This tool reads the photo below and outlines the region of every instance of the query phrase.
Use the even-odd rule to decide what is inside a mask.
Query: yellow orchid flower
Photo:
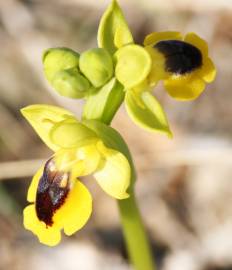
[[[33,232],[38,238],[41,243],[51,246],[57,245],[61,239],[61,232],[62,228],[67,236],[74,233],[84,226],[91,214],[92,210],[92,199],[88,190],[78,177],[92,174],[98,183],[105,192],[111,196],[118,199],[123,199],[128,198],[129,194],[127,192],[130,182],[130,177],[131,171],[129,162],[130,160],[129,152],[121,136],[112,128],[104,124],[94,120],[78,121],[72,113],[61,108],[48,105],[32,105],[21,109],[22,113],[32,126],[40,137],[54,153],[42,167],[38,171],[33,178],[28,191],[27,199],[31,204],[24,209],[24,224],[25,228]]]
[[[158,131],[166,134],[171,137],[172,133],[170,130],[166,115],[161,105],[152,92],[152,88],[156,85],[158,81],[163,80],[165,88],[172,97],[179,100],[192,100],[199,96],[205,88],[205,84],[213,81],[216,75],[216,70],[212,61],[208,56],[208,47],[206,42],[193,33],[189,33],[183,38],[179,32],[156,32],[152,33],[145,38],[143,45],[135,44],[123,14],[116,0],[108,7],[101,19],[98,31],[98,41],[99,47],[104,48],[113,56],[115,64],[115,69],[114,73],[115,77],[122,87],[125,92],[124,98],[126,107],[128,114],[136,124],[145,129],[151,131]],[[104,95],[100,93],[94,93],[89,96],[90,102],[87,102],[85,107],[84,116],[88,117],[92,112],[91,107],[95,100],[98,103],[99,97],[109,99],[109,95],[105,95],[105,91],[103,91]],[[95,115],[97,119],[100,112]],[[107,105],[103,108],[107,111]],[[109,86],[113,85],[109,82]],[[114,89],[112,86],[112,93]]]
[[[154,32],[147,36],[144,41],[145,48],[152,58],[152,66],[151,71],[148,77],[148,82],[150,85],[154,85],[160,80],[164,80],[164,86],[168,93],[174,98],[180,100],[191,100],[197,98],[202,93],[205,88],[205,84],[214,81],[216,74],[216,70],[214,65],[208,54],[208,47],[206,42],[194,33],[189,33],[184,37],[178,32]]]
[[[102,49],[106,49],[113,59],[114,67],[112,78],[104,85],[95,91],[90,92],[86,99],[83,115],[83,119],[98,119],[108,123],[125,98],[125,103],[128,114],[136,124],[145,129],[151,131],[158,131],[166,134],[172,136],[165,113],[161,105],[151,92],[151,88],[147,80],[152,68],[152,59],[150,55],[144,47],[134,43],[133,37],[121,9],[116,0],[113,0],[104,13],[100,21],[98,32],[98,46]],[[94,61],[86,63],[88,70],[91,65],[95,65]],[[108,70],[111,70],[109,66],[108,64]],[[85,58],[82,59],[84,63]]]

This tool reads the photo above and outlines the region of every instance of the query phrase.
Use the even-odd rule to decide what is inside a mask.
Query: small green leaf
[[[96,48],[86,51],[81,54],[79,64],[81,72],[84,74],[93,85],[95,88],[100,87],[103,85],[112,77],[113,73],[113,63],[111,55],[109,54],[107,50],[100,48]]]
[[[70,112],[66,110],[59,107],[49,105],[35,104],[36,105],[31,105],[21,109],[21,112],[37,133],[47,146],[53,150],[53,151],[57,151],[60,147],[59,147],[55,144],[54,144],[50,138],[49,133],[56,123],[62,121],[66,119],[70,119],[74,118],[74,115]]]
[[[129,115],[136,124],[141,127],[147,130],[152,131],[158,131],[166,134],[172,138],[172,134],[169,128],[168,122],[164,111],[162,107],[158,101],[150,92],[146,91],[142,92],[140,95],[131,90],[126,92],[125,102],[127,111]]]
[[[51,83],[55,90],[61,95],[67,97],[76,99],[84,97],[87,93],[90,87],[90,84],[88,80],[78,72],[77,68],[73,68],[71,69],[63,70],[56,73]]]
[[[81,123],[76,121],[75,119],[69,119],[58,123],[54,125],[50,132],[50,137],[52,142],[57,145],[61,148],[67,148],[80,147],[93,142],[97,141],[97,137],[95,133],[90,129]]]
[[[84,107],[83,115],[83,119],[94,119],[99,120],[107,124],[109,124],[112,119],[118,108],[121,104],[124,98],[125,93],[123,89],[123,87],[114,77],[113,79],[96,92],[95,92],[87,97],[86,103]]]
[[[151,69],[152,61],[152,60],[148,52],[141,46],[132,44],[133,45],[128,45],[121,48],[115,53],[116,64],[115,73],[116,78],[123,84],[126,89],[129,89],[136,86],[146,79]]]
[[[118,4],[116,0],[113,0],[112,2],[106,10],[103,15],[100,22],[98,32],[98,46],[107,50],[112,54],[119,48],[127,44],[133,43],[133,38],[128,26],[121,9]]]

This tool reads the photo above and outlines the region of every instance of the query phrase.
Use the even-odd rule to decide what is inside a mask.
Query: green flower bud
[[[66,97],[75,98],[83,98],[90,87],[90,84],[87,79],[78,72],[77,68],[71,68],[73,69],[62,70],[56,73],[51,83],[52,85],[59,94]]]
[[[72,50],[67,48],[53,48],[46,50],[43,55],[43,59],[44,71],[45,75],[49,82],[51,82],[58,71],[59,71],[76,67],[78,67],[79,61],[79,54]]]
[[[105,49],[100,48],[96,48],[87,51],[80,55],[79,66],[81,71],[89,80],[93,85],[95,87],[99,87],[103,85],[112,77],[113,73],[113,63],[112,59],[110,55]]]

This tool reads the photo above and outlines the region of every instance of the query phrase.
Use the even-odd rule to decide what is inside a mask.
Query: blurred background
[[[185,33],[194,31],[209,42],[210,54],[218,69],[217,78],[195,102],[178,102],[171,99],[160,84],[154,92],[165,108],[175,138],[171,140],[162,135],[148,133],[133,125],[122,106],[112,125],[118,129],[127,141],[133,155],[138,173],[138,180],[136,188],[139,203],[156,259],[160,270],[232,270],[232,76],[232,0],[207,0],[203,1],[179,0],[120,0],[121,5],[137,42],[141,43],[145,35],[153,31],[177,30]],[[128,263],[115,201],[105,195],[91,179],[85,180],[94,197],[94,211],[88,224],[80,232],[69,238],[63,237],[61,244],[53,249],[39,244],[36,238],[22,227],[22,210],[26,204],[26,195],[31,177],[44,159],[48,159],[51,153],[36,135],[19,113],[21,107],[35,103],[58,104],[80,115],[82,108],[82,102],[59,97],[48,85],[43,76],[41,58],[43,50],[50,47],[66,46],[80,52],[86,49],[97,46],[96,37],[99,18],[110,1],[78,0],[8,0],[0,2],[0,146],[0,269],[21,270],[37,269],[60,270],[127,270],[131,269]]]

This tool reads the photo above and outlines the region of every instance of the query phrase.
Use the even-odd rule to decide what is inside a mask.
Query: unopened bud
[[[78,67],[79,63],[79,54],[76,52],[70,49],[66,48],[53,48],[46,50],[43,56],[43,62],[45,75],[49,82],[51,82],[58,71],[69,69],[71,68]]]
[[[110,55],[105,49],[101,48],[96,48],[87,51],[80,55],[79,66],[81,71],[88,79],[92,84],[95,87],[100,87],[103,85],[112,77],[113,73],[113,64],[112,59]]]
[[[69,69],[60,71],[56,73],[51,83],[52,85],[59,94],[66,97],[75,98],[81,98],[85,96],[87,91],[90,87],[90,85],[87,79],[78,72],[77,68],[72,68],[74,69]]]

